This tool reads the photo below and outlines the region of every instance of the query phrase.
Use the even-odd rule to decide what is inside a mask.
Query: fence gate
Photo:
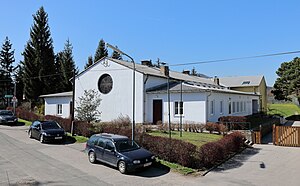
[[[283,146],[300,147],[300,127],[284,126],[277,126],[273,125],[273,143],[274,145]]]

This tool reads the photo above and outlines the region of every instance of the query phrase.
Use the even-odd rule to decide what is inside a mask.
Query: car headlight
[[[151,155],[151,159],[154,160],[155,158],[154,154],[152,157]]]
[[[134,159],[133,164],[140,164],[140,160],[135,160]]]

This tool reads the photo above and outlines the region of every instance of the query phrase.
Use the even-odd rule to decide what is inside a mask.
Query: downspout
[[[209,114],[209,97],[211,96],[212,92],[213,91],[209,91],[206,97],[206,122],[208,122]]]
[[[146,79],[144,81],[144,89],[143,104],[143,123],[145,123],[146,115],[146,84],[149,77],[149,75],[146,75]]]

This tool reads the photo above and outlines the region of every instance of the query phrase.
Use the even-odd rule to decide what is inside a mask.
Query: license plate
[[[147,163],[145,163],[144,166],[145,167],[149,166],[153,163],[151,162]]]
[[[55,137],[55,139],[62,139],[62,137]]]

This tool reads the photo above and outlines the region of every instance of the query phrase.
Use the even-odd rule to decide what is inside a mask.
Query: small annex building
[[[260,76],[241,76],[229,77],[225,77],[219,78],[220,82],[220,84],[229,88],[229,89],[239,91],[253,93],[259,95],[260,95],[259,102],[258,106],[259,104],[260,108],[257,110],[265,112],[267,111],[267,104],[268,100],[267,91],[267,87],[265,79],[263,75],[258,75]],[[252,104],[256,105],[256,102]]]
[[[44,111],[45,115],[50,115],[59,116],[65,118],[69,118],[71,114],[72,102],[72,91],[70,92],[66,92],[58,93],[54,94],[42,95],[39,97],[44,99],[45,106],[45,110]]]
[[[169,70],[168,66],[163,66],[157,67],[152,65],[150,61],[143,61],[142,64],[134,64],[126,61],[109,58],[103,58],[91,66],[80,73],[75,78],[75,108],[80,97],[84,95],[84,91],[92,89],[99,91],[101,100],[101,105],[97,108],[101,112],[100,121],[112,121],[120,116],[128,116],[132,121],[133,111],[133,102],[135,103],[135,123],[155,123],[160,122],[167,123],[169,118],[172,123],[179,123],[181,119],[183,123],[197,123],[216,122],[220,116],[243,116],[258,112],[260,107],[260,94],[256,93],[233,90],[219,83],[220,79],[194,76],[187,73],[183,73]],[[72,99],[72,91],[63,93],[44,95],[40,96],[45,100],[45,114],[65,117],[69,117]],[[135,99],[133,100],[133,74],[135,71]]]

